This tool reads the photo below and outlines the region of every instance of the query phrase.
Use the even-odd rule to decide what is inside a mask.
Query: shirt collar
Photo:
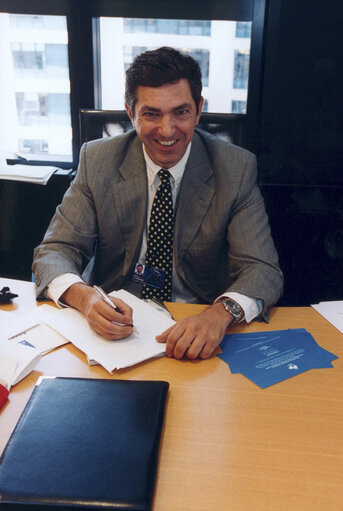
[[[168,169],[173,179],[174,183],[176,187],[180,184],[190,152],[191,148],[191,142],[190,142],[182,159],[174,166]],[[153,162],[147,153],[147,152],[143,143],[143,152],[146,164],[147,174],[149,186],[151,186],[157,174],[161,168],[161,166],[159,166]]]

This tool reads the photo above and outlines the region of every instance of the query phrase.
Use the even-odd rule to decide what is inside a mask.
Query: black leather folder
[[[151,510],[158,457],[159,445],[169,384],[161,381],[146,381],[58,378],[42,378],[35,388],[2,455],[0,462],[0,510],[11,509],[21,511],[51,509],[56,506],[60,509],[91,509],[137,511]]]

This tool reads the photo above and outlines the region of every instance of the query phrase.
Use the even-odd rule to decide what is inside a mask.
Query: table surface
[[[0,452],[2,451],[40,375],[53,376],[155,380],[168,380],[170,388],[162,437],[153,507],[153,511],[269,511],[337,511],[343,508],[343,335],[310,307],[289,308],[281,307],[272,309],[269,324],[257,322],[248,325],[237,325],[231,328],[232,333],[262,331],[292,328],[306,328],[321,346],[339,356],[333,368],[311,370],[263,390],[241,375],[231,373],[226,364],[216,356],[206,361],[175,360],[166,357],[151,360],[117,372],[113,377],[100,366],[88,366],[84,354],[69,343],[44,356],[31,374],[11,389],[9,400],[0,412]],[[20,296],[11,304],[0,308],[18,314],[36,306],[32,283],[0,279],[0,288],[7,285]],[[204,307],[200,305],[169,304],[169,308],[176,319],[198,313]]]

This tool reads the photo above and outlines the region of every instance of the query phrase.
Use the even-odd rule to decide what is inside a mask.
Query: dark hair
[[[131,109],[133,113],[136,101],[136,91],[138,86],[159,87],[166,84],[175,82],[181,79],[187,79],[190,85],[191,93],[196,105],[198,111],[202,90],[201,71],[198,62],[190,56],[170,47],[162,47],[158,49],[144,52],[135,57],[132,63],[126,71],[125,101]]]

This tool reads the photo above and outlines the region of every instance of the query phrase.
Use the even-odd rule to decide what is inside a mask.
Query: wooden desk
[[[312,370],[263,390],[241,375],[232,375],[226,364],[217,357],[204,361],[177,360],[165,358],[152,360],[119,372],[112,378],[166,380],[171,384],[163,432],[153,511],[337,511],[343,507],[343,335],[311,308],[275,308],[271,314],[270,324],[259,323],[231,328],[234,333],[304,327],[312,334],[320,345],[341,357],[333,362],[336,368]],[[102,367],[88,367],[84,354],[69,344],[43,357],[36,370],[11,390],[9,401],[0,414],[0,451],[2,451],[39,375],[69,376],[107,378],[111,377]],[[34,298],[29,285],[14,282],[9,285],[21,295],[15,305],[5,307],[17,313],[35,305]],[[171,309],[176,318],[193,314],[201,310],[202,306],[172,304]]]

